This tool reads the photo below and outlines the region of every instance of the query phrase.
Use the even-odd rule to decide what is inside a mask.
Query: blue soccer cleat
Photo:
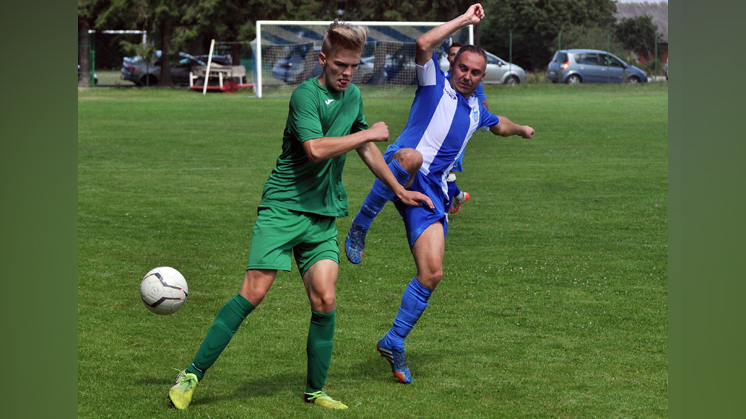
[[[349,261],[354,264],[360,264],[364,253],[365,240],[368,230],[358,225],[353,222],[351,226],[345,241],[345,245],[346,255]]]
[[[407,365],[404,355],[405,351],[402,349],[389,348],[385,346],[385,336],[377,344],[377,350],[390,364],[394,377],[398,379],[401,384],[408,384],[412,382],[412,377]]]

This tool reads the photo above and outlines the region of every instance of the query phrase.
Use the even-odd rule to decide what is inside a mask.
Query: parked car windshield
[[[495,57],[489,54],[487,56],[487,64],[492,64],[500,66],[502,65],[501,61]]]

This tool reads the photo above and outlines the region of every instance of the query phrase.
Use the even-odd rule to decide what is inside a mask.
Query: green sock
[[[241,295],[237,294],[221,308],[200,347],[192,363],[186,370],[189,373],[194,373],[201,381],[208,368],[212,366],[228,344],[243,321],[255,307]]]
[[[335,323],[335,312],[323,313],[312,311],[312,315],[309,330],[307,342],[307,355],[308,359],[307,370],[307,379],[306,392],[311,393],[322,390],[324,385],[330,364],[332,354]]]

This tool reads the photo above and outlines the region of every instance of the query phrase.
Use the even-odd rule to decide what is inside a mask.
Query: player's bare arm
[[[506,117],[502,116],[498,116],[500,120],[498,124],[490,128],[490,131],[494,134],[499,136],[506,137],[514,135],[521,136],[522,138],[531,139],[535,132],[533,128],[527,125],[520,125],[513,122]]]
[[[433,205],[429,197],[419,192],[407,190],[398,182],[386,163],[380,151],[376,145],[370,142],[358,148],[357,151],[363,161],[376,176],[379,179],[406,205],[412,205],[416,206],[425,205],[432,209]]]
[[[342,137],[321,137],[303,142],[303,146],[308,157],[314,163],[336,157],[356,149],[365,144],[371,142],[384,142],[389,140],[389,131],[387,125],[382,121],[374,124],[367,130],[361,131]]]
[[[471,6],[464,14],[452,20],[432,29],[420,37],[416,44],[416,53],[415,62],[419,65],[424,65],[431,59],[434,48],[442,42],[455,31],[464,27],[474,24],[479,23],[485,16],[484,10],[481,4],[477,3]]]

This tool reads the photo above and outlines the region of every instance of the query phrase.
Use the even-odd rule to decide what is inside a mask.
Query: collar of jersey
[[[329,97],[333,99],[338,100],[340,99],[344,92],[340,92],[332,89],[330,89],[325,85],[321,85],[318,80],[318,76],[313,78],[314,82],[314,86],[315,86],[321,90]]]

